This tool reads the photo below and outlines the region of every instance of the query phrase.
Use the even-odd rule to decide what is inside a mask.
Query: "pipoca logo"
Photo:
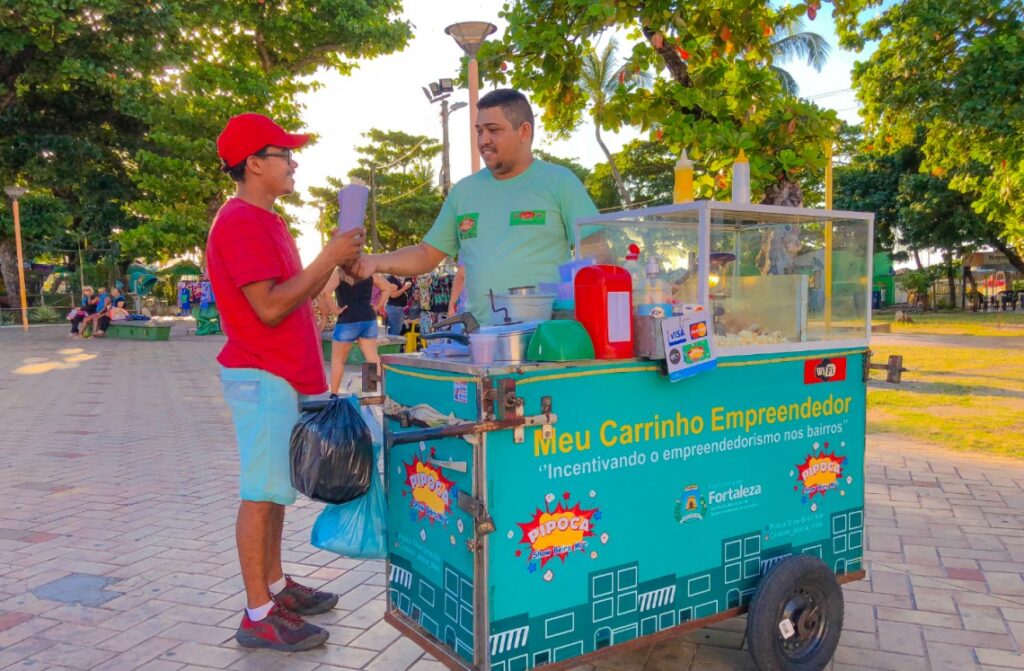
[[[451,500],[455,493],[455,483],[444,477],[440,469],[415,457],[411,464],[405,464],[406,472],[405,484],[410,488],[412,495],[411,508],[419,514],[420,519],[426,517],[432,523],[437,521],[444,525],[448,523],[448,515],[451,511]]]
[[[538,566],[543,567],[552,559],[556,557],[565,562],[569,554],[577,552],[586,552],[588,545],[588,539],[594,535],[593,525],[601,516],[599,509],[584,509],[579,502],[569,507],[570,494],[566,492],[554,507],[550,507],[554,500],[554,496],[550,495],[546,498],[544,510],[537,508],[527,523],[517,523],[522,535],[518,543],[527,545],[528,570],[532,573],[537,569],[537,560],[541,560]],[[523,555],[523,550],[516,550],[516,557]],[[596,558],[596,552],[591,552],[592,558]]]
[[[846,458],[833,452],[807,456],[804,463],[797,465],[797,477],[803,486],[803,494],[809,499],[817,495],[823,496],[829,490],[836,489],[843,476],[843,466],[846,462]]]

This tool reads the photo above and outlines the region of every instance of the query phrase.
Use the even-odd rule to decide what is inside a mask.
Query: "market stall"
[[[508,323],[508,312],[495,311],[493,323],[460,336],[472,352],[384,356],[385,476],[389,507],[387,619],[452,669],[511,670],[570,668],[637,639],[673,635],[749,610],[750,649],[760,668],[818,669],[832,657],[842,625],[841,583],[863,577],[865,382],[870,317],[872,215],[703,201],[601,216],[576,223],[578,263],[572,268],[576,318],[584,325],[586,343],[572,321]],[[799,263],[812,255],[820,264]]]

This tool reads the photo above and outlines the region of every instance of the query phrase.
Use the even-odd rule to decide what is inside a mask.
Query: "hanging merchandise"
[[[432,276],[428,274],[417,276],[416,283],[416,287],[419,292],[419,300],[421,309],[425,312],[429,312],[431,308],[431,292]]]
[[[200,308],[203,310],[207,310],[214,301],[211,281],[206,280],[199,283],[200,289]]]
[[[178,284],[178,304],[181,316],[188,316],[191,312],[193,296],[192,289],[192,282],[180,281]]]
[[[434,313],[447,314],[452,288],[453,276],[449,274],[437,274],[431,282],[430,291],[430,312]]]

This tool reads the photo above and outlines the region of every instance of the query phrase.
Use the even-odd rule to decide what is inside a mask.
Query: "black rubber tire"
[[[763,577],[749,608],[746,633],[750,652],[758,671],[818,671],[825,668],[837,648],[843,625],[844,607],[842,590],[833,572],[818,558],[808,555],[798,555],[786,559],[775,566]],[[789,640],[785,639],[780,630],[780,623],[785,619],[792,620],[795,615],[797,632]]]

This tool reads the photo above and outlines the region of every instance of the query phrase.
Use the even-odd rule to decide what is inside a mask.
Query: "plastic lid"
[[[680,156],[676,164],[676,168],[686,168],[693,169],[693,163],[688,157],[684,147],[681,151]]]
[[[741,148],[735,160],[736,163],[747,163],[748,159],[743,149]]]

